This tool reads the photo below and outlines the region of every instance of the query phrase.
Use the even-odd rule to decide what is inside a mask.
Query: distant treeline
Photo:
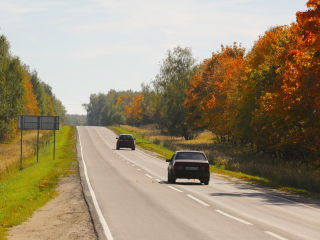
[[[10,46],[8,41],[4,35],[0,35],[0,139],[6,139],[14,136],[17,129],[17,125],[18,115],[31,115],[54,116],[60,116],[60,121],[64,126],[68,121],[65,115],[66,111],[62,103],[52,92],[52,87],[40,80],[36,71],[30,71],[29,67],[20,61],[19,57],[15,56],[10,53]]]
[[[320,6],[318,1],[309,0],[307,4],[308,8],[307,12],[296,12],[297,22],[293,22],[290,26],[278,26],[269,28],[254,44],[252,48],[248,51],[236,43],[232,46],[222,46],[220,51],[213,52],[211,57],[197,65],[190,48],[175,47],[172,51],[168,50],[164,59],[161,63],[159,72],[151,83],[142,85],[142,90],[138,93],[129,91],[119,92],[112,90],[106,95],[101,93],[91,95],[89,104],[84,105],[87,111],[88,125],[109,125],[113,123],[126,123],[130,125],[154,124],[168,134],[182,136],[186,139],[192,139],[196,129],[208,129],[217,135],[220,142],[226,142],[251,148],[253,153],[264,153],[277,158],[285,159],[289,161],[301,161],[320,167],[320,149]]]
[[[141,92],[134,92],[130,90],[126,91],[120,91],[118,92],[114,90],[110,90],[107,94],[100,93],[96,94],[91,94],[89,103],[82,105],[87,112],[87,126],[106,126],[114,124],[118,124],[125,123],[126,119],[123,113],[125,107],[132,101],[134,96],[137,96]]]
[[[66,114],[66,116],[69,122],[69,125],[76,126],[82,126],[86,125],[86,121],[87,117],[86,115],[70,114]]]

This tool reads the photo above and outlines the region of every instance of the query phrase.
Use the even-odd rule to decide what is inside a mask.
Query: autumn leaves
[[[138,124],[145,116],[145,110],[150,122],[161,124],[161,119],[170,118],[166,114],[167,108],[175,108],[178,115],[184,114],[185,119],[180,120],[187,130],[191,132],[198,128],[206,128],[217,134],[221,141],[225,140],[233,143],[250,145],[254,151],[267,153],[280,158],[303,161],[318,165],[320,153],[320,55],[320,8],[319,1],[311,0],[307,2],[308,12],[297,12],[297,22],[287,26],[279,26],[268,29],[255,43],[252,49],[246,52],[242,45],[222,46],[221,50],[213,53],[211,58],[204,60],[187,82],[183,79],[180,68],[175,68],[181,59],[177,57],[167,69],[167,74],[172,74],[166,79],[162,78],[163,82],[156,80],[151,83],[154,87],[154,91],[144,91],[133,99],[124,112],[129,124]],[[189,74],[193,69],[191,65],[184,65],[185,75]],[[176,101],[169,100],[174,88],[178,97]],[[178,109],[175,104],[180,100],[185,99]],[[173,81],[175,87],[167,88]],[[163,123],[163,128],[169,129],[167,125]],[[183,136],[183,131],[175,133]],[[183,127],[176,123],[176,128]],[[185,113],[180,113],[181,108]]]
[[[8,41],[4,35],[0,35],[0,40],[0,140],[8,138],[14,135],[14,134],[17,129],[17,123],[18,115],[37,115],[52,116],[57,115],[61,116],[62,121],[66,121],[65,113],[66,112],[60,100],[58,100],[52,92],[51,87],[40,80],[36,71],[31,72],[28,66],[21,63],[20,59],[10,53],[10,46]]]

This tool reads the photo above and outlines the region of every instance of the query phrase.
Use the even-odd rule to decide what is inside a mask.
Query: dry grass
[[[123,125],[123,128],[136,132],[145,138],[154,143],[164,146],[173,151],[182,150],[188,150],[203,151],[206,155],[211,163],[216,163],[220,168],[243,173],[264,178],[273,186],[280,186],[290,188],[302,189],[319,194],[320,192],[320,173],[319,169],[307,169],[304,164],[295,162],[290,163],[279,159],[272,158],[268,156],[260,154],[251,154],[249,150],[242,147],[236,147],[228,143],[218,144],[215,142],[216,137],[209,131],[198,132],[196,139],[187,141],[182,138],[161,135],[160,131],[156,129],[153,125],[144,126],[139,128]]]
[[[206,130],[196,133],[196,138],[192,140],[186,140],[182,137],[166,136],[161,134],[161,131],[157,129],[152,125],[143,126],[139,128],[126,125],[122,125],[121,127],[128,130],[133,131],[137,133],[148,140],[154,143],[165,147],[173,151],[183,150],[204,151],[208,158],[212,163],[215,161],[215,153],[214,146],[215,148],[214,140],[217,138],[211,132]]]
[[[21,143],[20,132],[16,137],[8,141],[2,142],[0,144],[0,181],[6,178],[13,173],[16,172],[20,165],[21,147]],[[22,143],[23,151],[23,161],[29,158],[35,154],[37,145],[36,146],[37,140],[37,130],[29,130],[23,132],[23,145]],[[51,133],[51,131],[45,131],[41,130],[39,136],[40,141],[42,146],[44,141]]]

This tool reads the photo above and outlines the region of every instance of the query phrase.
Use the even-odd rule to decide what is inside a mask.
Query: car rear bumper
[[[133,148],[134,146],[134,144],[130,143],[122,143],[117,145],[119,149],[120,148]]]
[[[172,176],[176,178],[193,179],[206,179],[210,178],[210,173],[209,171],[199,170],[174,170]]]

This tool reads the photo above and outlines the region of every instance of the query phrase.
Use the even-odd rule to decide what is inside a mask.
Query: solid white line
[[[196,198],[191,195],[187,194],[187,196],[201,204],[205,206],[211,206],[207,204],[200,200]]]
[[[147,174],[144,174],[150,178],[154,178],[153,177]]]
[[[283,240],[289,240],[287,239],[282,237],[276,234],[269,231],[263,231],[266,233],[278,239]]]
[[[170,188],[174,190],[180,192],[184,192],[171,186],[167,186]]]
[[[243,223],[249,225],[254,225],[241,219],[237,218],[233,216],[223,212],[224,211],[216,210],[217,212],[228,217]]]
[[[104,231],[104,233],[108,240],[113,240],[113,238],[109,228],[105,219],[103,216],[95,195],[88,178],[87,170],[85,162],[83,155],[82,145],[81,142],[80,133],[78,127],[77,128],[79,136],[79,140],[81,152],[81,155],[83,163],[85,176],[88,186],[92,199],[100,221]]]

